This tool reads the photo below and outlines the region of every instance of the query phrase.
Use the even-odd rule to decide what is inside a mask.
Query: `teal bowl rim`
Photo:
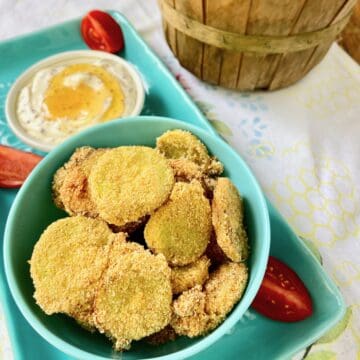
[[[10,210],[5,228],[4,237],[4,264],[6,277],[11,293],[16,304],[25,318],[38,334],[55,347],[73,357],[82,359],[105,360],[109,358],[90,353],[70,344],[52,333],[41,325],[37,319],[29,309],[22,297],[12,270],[10,258],[10,246],[12,231],[12,224],[15,220],[17,209],[20,205],[24,195],[36,178],[42,167],[49,163],[61,153],[63,149],[69,146],[75,147],[79,139],[101,129],[111,127],[115,124],[122,123],[126,124],[135,121],[146,126],[148,121],[165,121],[173,128],[181,128],[200,134],[200,138],[210,138],[221,145],[226,147],[226,150],[237,157],[249,174],[256,191],[259,195],[260,201],[259,205],[263,212],[264,222],[264,235],[260,252],[260,255],[257,260],[259,263],[259,271],[254,275],[253,286],[240,301],[221,325],[212,332],[201,339],[197,343],[177,352],[154,358],[160,360],[180,360],[192,356],[208,347],[223,336],[239,321],[251,304],[261,284],[265,271],[269,254],[270,246],[270,223],[268,210],[265,198],[261,189],[254,175],[241,156],[219,137],[212,134],[198,127],[176,120],[167,117],[151,116],[137,116],[114,120],[110,122],[93,126],[71,137],[52,150],[39,164],[34,170],[19,191]]]

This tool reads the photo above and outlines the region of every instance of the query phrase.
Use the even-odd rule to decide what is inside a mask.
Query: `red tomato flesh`
[[[32,153],[26,152],[6,146],[0,145],[0,188],[17,188],[22,185],[26,178],[32,170],[39,162],[43,158],[40,156]]]
[[[309,293],[302,281],[295,272],[282,262],[270,256],[264,278],[261,286],[251,306],[260,313],[272,319],[287,322],[293,322],[302,320],[310,316],[313,312],[312,305],[312,301]]]
[[[81,30],[82,36],[85,42],[91,49],[104,51],[112,53],[116,53],[124,48],[124,40],[122,31],[118,23],[107,13],[99,10],[92,10],[84,17],[81,23]]]

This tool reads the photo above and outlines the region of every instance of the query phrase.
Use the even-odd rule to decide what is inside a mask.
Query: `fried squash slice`
[[[156,150],[148,147],[140,146],[124,146],[108,150],[97,162],[91,170],[89,178],[89,185],[91,197],[95,204],[100,217],[110,224],[121,226],[138,221],[145,216],[150,214],[163,204],[168,198],[174,185],[174,174],[166,159]]]
[[[170,279],[170,269],[163,255],[153,255],[138,244],[132,243],[125,244],[115,243],[110,252],[109,265],[103,277],[97,293],[94,305],[94,321],[98,330],[112,339],[116,350],[128,349],[133,340],[137,340],[155,333],[163,329],[169,324],[171,317],[171,305],[172,297]]]
[[[231,260],[235,262],[245,261],[248,256],[248,241],[247,234],[245,230],[243,222],[244,218],[244,209],[242,199],[238,191],[229,178],[221,177],[217,179],[213,195],[212,206],[212,221],[216,236],[217,243],[226,256]]]
[[[180,159],[191,161],[205,174],[209,176],[220,175],[223,171],[223,165],[217,160],[209,155],[208,151],[204,144],[195,136],[188,131],[178,129],[174,130],[169,130],[157,138],[156,147],[168,159]],[[194,175],[197,173],[196,167],[187,165],[189,172],[189,176]],[[179,168],[180,164],[183,172],[185,163],[174,164]]]
[[[114,236],[104,221],[80,216],[75,216],[61,219],[54,222],[44,231],[34,248],[30,262],[30,271],[35,289],[34,297],[37,303],[46,314],[63,313],[73,317],[85,326],[93,326],[91,318],[92,306],[95,296],[97,285],[107,265],[107,253]],[[123,234],[116,234],[117,238],[126,236]]]
[[[189,264],[197,260],[205,251],[210,238],[211,230],[211,210],[209,201],[204,195],[204,191],[201,185],[198,181],[194,180],[190,183],[184,183],[180,182],[176,183],[170,197],[169,201],[157,210],[150,218],[145,228],[144,233],[145,239],[148,246],[154,253],[162,253],[170,264],[176,266],[181,266]]]

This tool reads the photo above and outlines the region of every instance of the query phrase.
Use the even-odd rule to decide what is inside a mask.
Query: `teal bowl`
[[[125,360],[150,359],[174,360],[187,358],[205,349],[231,330],[249,307],[259,288],[266,268],[270,243],[270,229],[268,212],[265,200],[258,183],[246,164],[236,152],[221,139],[198,128],[172,119],[150,116],[152,117],[137,117],[118,120],[92,127],[72,137],[51,151],[32,173],[20,190],[9,213],[5,231],[4,244],[4,265],[9,286],[16,303],[23,315],[35,330],[52,345],[76,359],[121,359]],[[141,145],[154,146],[157,137],[169,129],[184,129],[190,131],[203,141],[211,153],[220,159],[225,167],[225,175],[231,179],[244,197],[246,213],[246,221],[251,249],[251,254],[248,263],[250,273],[248,285],[242,299],[219,327],[206,336],[192,339],[181,337],[174,341],[160,346],[152,346],[142,341],[134,342],[131,350],[123,353],[114,352],[110,341],[103,335],[84,330],[70,318],[61,314],[47,316],[35,302],[33,296],[34,290],[32,281],[30,277],[28,261],[31,256],[33,248],[43,230],[53,221],[66,216],[64,212],[56,208],[52,200],[51,185],[53,174],[70,156],[77,147],[87,145],[95,147],[114,147],[124,145]]]

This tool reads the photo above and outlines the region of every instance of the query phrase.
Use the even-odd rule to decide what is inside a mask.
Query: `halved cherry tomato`
[[[261,286],[251,306],[260,313],[272,319],[288,322],[300,321],[308,317],[312,314],[312,301],[308,291],[302,281],[295,272],[282,262],[270,256],[264,278]]]
[[[91,49],[104,51],[112,53],[116,53],[123,49],[124,45],[124,40],[121,28],[117,22],[107,13],[99,10],[92,10],[84,17],[81,23],[81,32],[84,40]]]
[[[32,170],[39,162],[42,158],[41,156],[28,152],[26,152],[3,145],[0,145],[0,187],[5,188],[17,188],[21,186],[29,174]]]

